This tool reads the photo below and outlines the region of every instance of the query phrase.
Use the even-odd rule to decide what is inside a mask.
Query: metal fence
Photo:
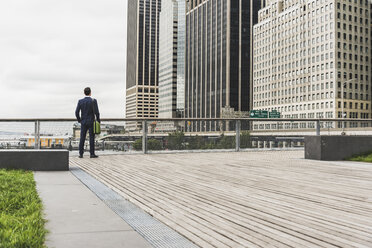
[[[101,122],[103,131],[101,135],[96,136],[96,150],[136,151],[146,153],[150,151],[173,150],[224,150],[239,151],[243,149],[282,149],[290,147],[304,147],[304,137],[310,135],[372,135],[372,119],[284,119],[274,118],[270,119],[252,118],[196,118],[192,119],[178,118],[103,118]],[[80,136],[80,128],[75,119],[65,118],[67,119],[0,119],[0,149],[61,149],[77,150]]]

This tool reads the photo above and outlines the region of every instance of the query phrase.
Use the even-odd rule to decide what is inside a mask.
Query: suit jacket
[[[84,98],[79,100],[77,106],[75,113],[77,119],[80,124],[85,125],[93,125],[94,121],[93,107],[96,116],[96,120],[100,123],[100,114],[99,112],[97,100],[95,98],[94,100],[90,97],[86,97]],[[80,115],[80,110],[81,112],[81,118]]]

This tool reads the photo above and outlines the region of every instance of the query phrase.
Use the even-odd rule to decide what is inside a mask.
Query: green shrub
[[[251,146],[250,132],[248,131],[242,131],[240,137],[240,148],[250,148]]]
[[[147,142],[147,146],[148,150],[162,150],[163,148],[161,142],[155,139],[148,139]],[[141,151],[142,149],[142,137],[141,139],[137,139],[133,144],[133,149],[137,151]]]
[[[188,142],[186,149],[190,149],[234,149],[236,142],[236,136],[226,136],[222,134],[217,140],[213,139],[208,139],[202,136],[195,135],[197,136],[185,137]],[[172,149],[172,146],[177,147],[185,147],[181,141],[185,138],[183,133],[177,135],[173,133],[168,141],[168,145],[169,149]],[[250,139],[250,135],[249,131],[243,131],[240,136],[240,148],[247,148],[251,147]]]
[[[204,144],[201,148],[202,149],[217,149],[217,145],[211,141],[209,141],[209,142]]]
[[[200,136],[196,135],[197,136],[193,136],[189,137],[188,142],[189,140],[188,145],[188,147],[187,148],[192,150],[196,149],[200,149],[205,145],[204,138]]]
[[[219,139],[217,147],[220,149],[231,149],[235,147],[235,136],[226,136],[222,134]]]
[[[137,151],[143,150],[142,149],[142,137],[141,139],[137,139],[133,144],[133,149]]]
[[[155,139],[149,139],[147,144],[148,146],[148,150],[161,150],[163,149],[162,145],[160,141]]]
[[[179,131],[175,131],[177,132],[169,133],[169,134],[167,138],[166,137],[167,143],[167,149],[174,150],[181,150],[185,148],[184,141],[184,133]]]

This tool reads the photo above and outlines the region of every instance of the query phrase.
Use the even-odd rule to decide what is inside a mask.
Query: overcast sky
[[[67,118],[74,117],[74,112],[78,99],[83,97],[83,89],[87,86],[92,87],[92,96],[98,100],[102,117],[124,117],[125,105],[126,29],[126,0],[0,0],[0,118],[33,118],[40,117]]]

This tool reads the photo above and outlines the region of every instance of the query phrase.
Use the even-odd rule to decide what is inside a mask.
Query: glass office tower
[[[185,89],[185,118],[219,118],[223,108],[232,108],[236,111],[248,111],[251,106],[250,92],[251,70],[251,47],[252,27],[257,21],[258,10],[261,6],[261,0],[187,0],[186,20]],[[218,124],[214,122],[195,122],[187,129],[191,131],[215,130]]]
[[[128,0],[127,57],[127,70],[126,93],[126,118],[147,117],[158,117],[158,74],[159,70],[158,66],[159,62],[159,18],[161,7],[161,0]],[[140,128],[139,123],[127,123],[127,130],[133,130]]]
[[[170,118],[181,117],[184,107],[184,68],[185,60],[184,56],[185,52],[185,0],[163,0],[162,5],[162,9],[160,15],[160,26],[159,63],[159,118]]]

